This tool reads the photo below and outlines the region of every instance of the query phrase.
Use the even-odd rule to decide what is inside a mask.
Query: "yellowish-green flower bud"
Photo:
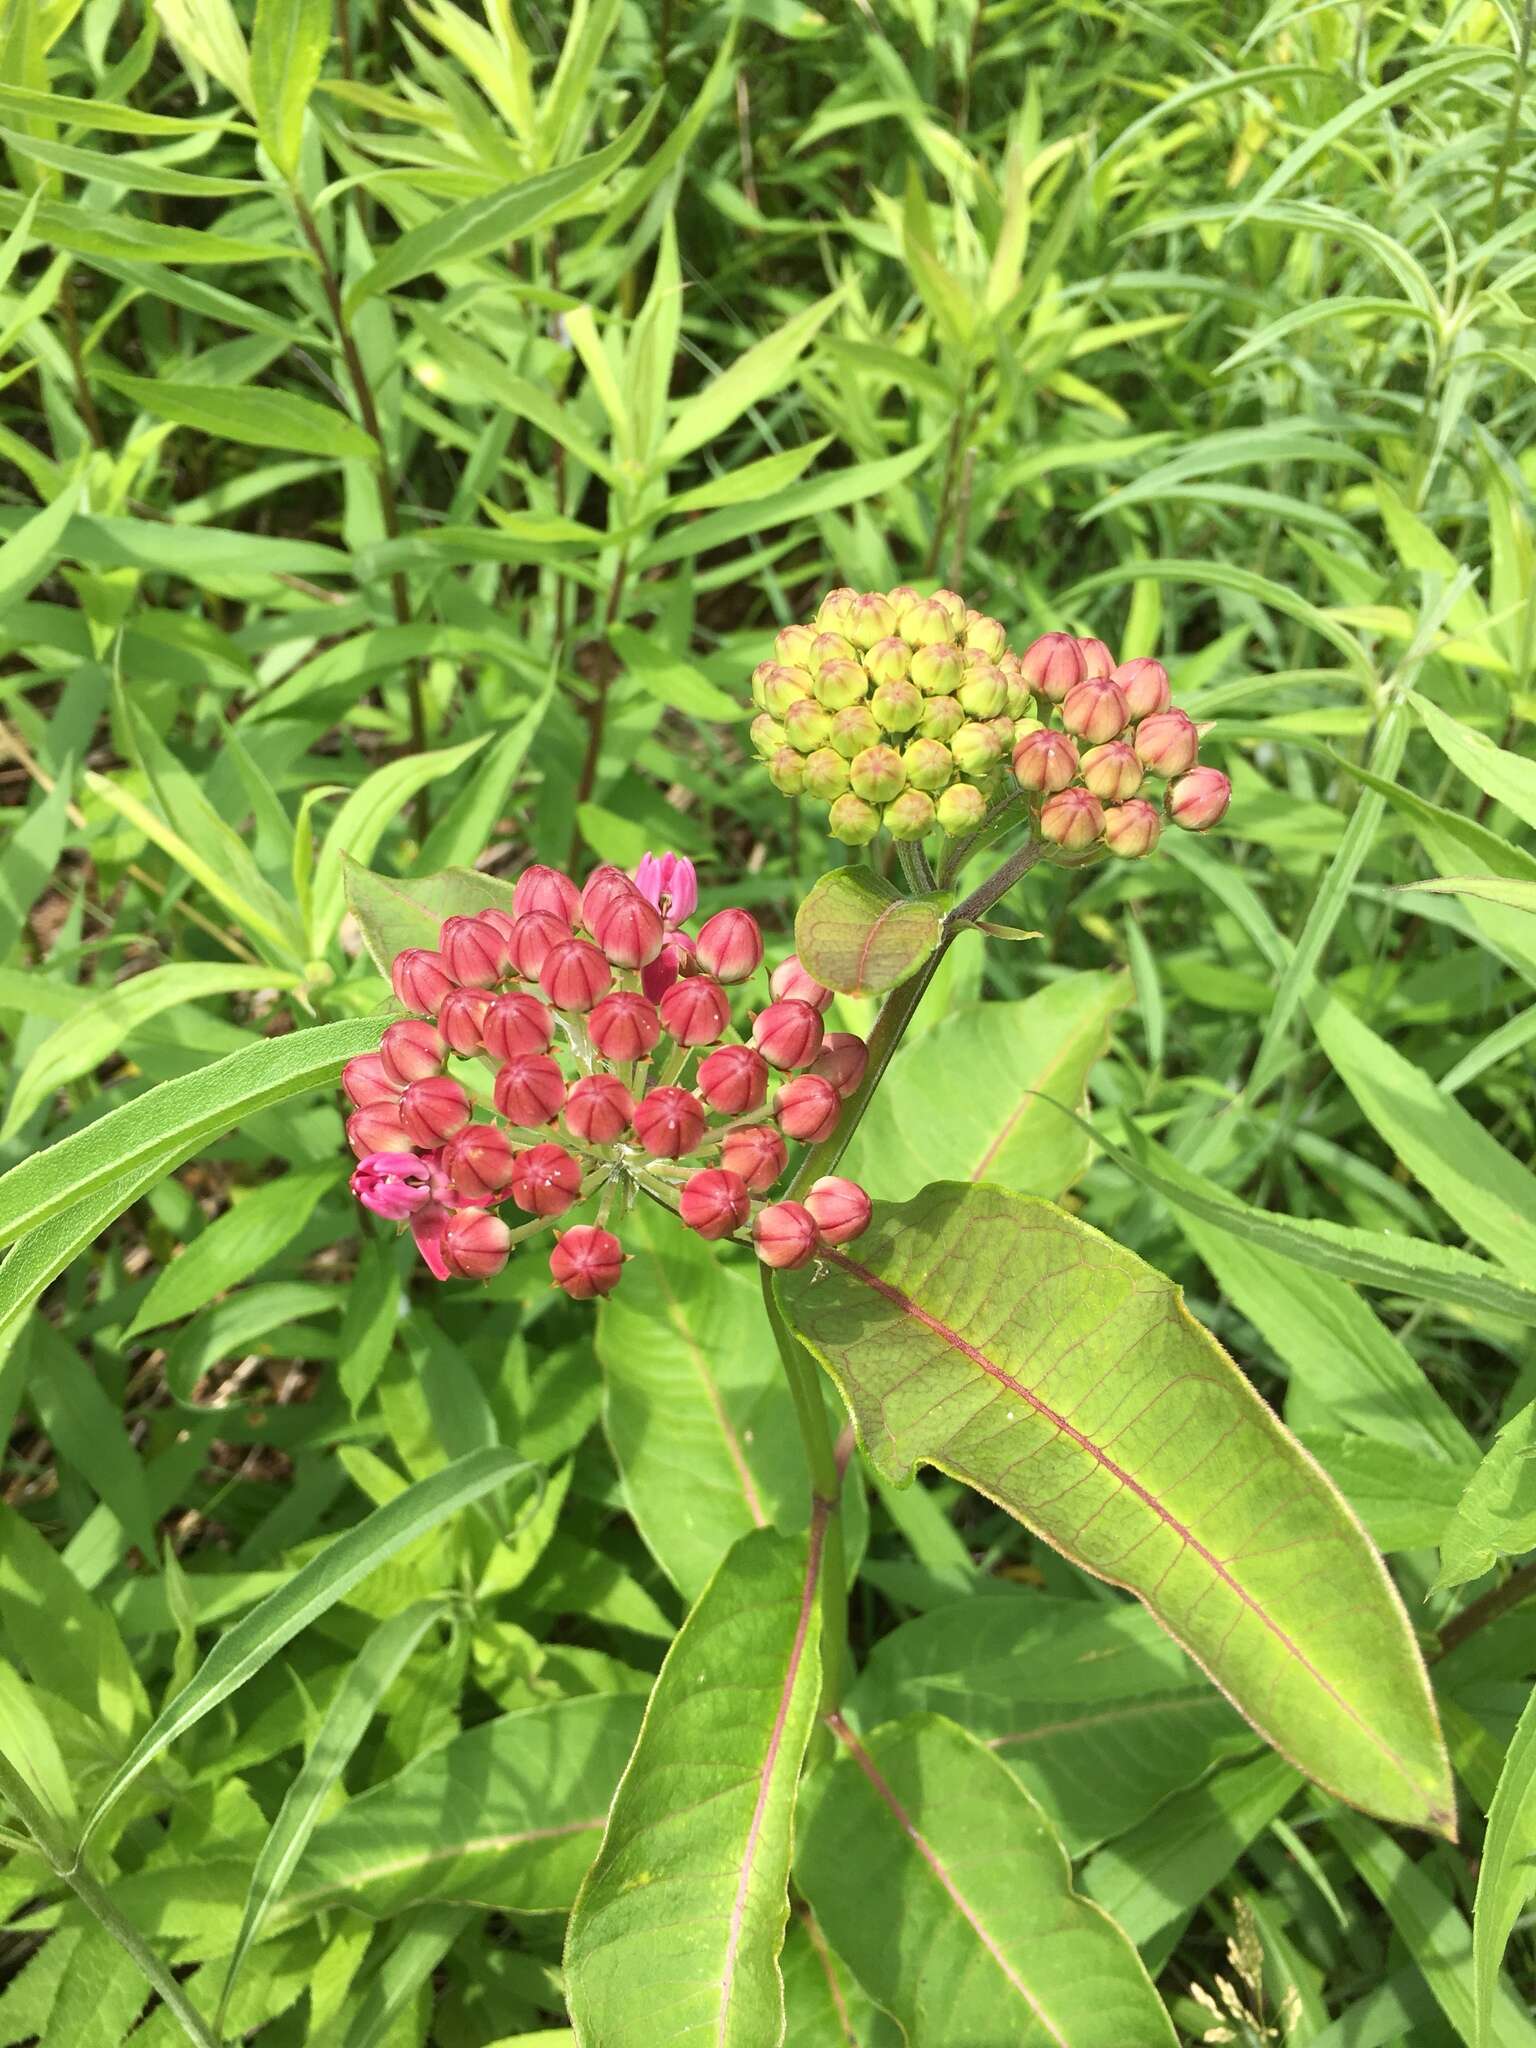
[[[980,653],[989,660],[998,661],[1006,647],[1006,632],[1000,621],[969,609],[966,614],[965,647]]]
[[[920,737],[912,741],[903,751],[902,758],[909,787],[931,792],[942,790],[952,779],[954,772],[953,757],[948,747],[936,739]]]
[[[927,700],[919,730],[924,737],[933,738],[947,743],[966,721],[964,711],[956,698],[945,695],[933,697]]]
[[[853,846],[864,846],[874,839],[880,828],[880,813],[871,805],[850,792],[841,796],[832,804],[828,816],[828,824],[832,835],[844,843]]]
[[[755,751],[765,760],[771,759],[778,750],[786,744],[787,736],[785,726],[764,712],[753,720],[749,729],[749,735]]]
[[[867,649],[880,640],[895,633],[897,615],[887,599],[878,593],[867,593],[858,597],[848,613],[847,624],[840,627],[859,649]]]
[[[948,637],[958,643],[964,638],[968,612],[964,599],[957,592],[944,588],[934,592],[933,602],[943,606],[950,620],[951,630]]]
[[[828,660],[857,660],[857,651],[845,636],[835,631],[821,631],[814,639],[807,655],[807,665],[814,675]]]
[[[849,586],[841,586],[829,592],[822,600],[816,613],[815,624],[819,632],[833,631],[846,634],[848,622],[860,595]]]
[[[802,756],[787,744],[773,755],[768,764],[768,773],[776,789],[786,796],[798,796],[804,787],[804,761]]]
[[[837,713],[833,720],[829,744],[844,758],[850,760],[861,751],[878,743],[881,736],[881,730],[868,704],[859,703]]]
[[[900,585],[886,593],[888,600],[896,614],[898,620],[907,609],[921,601],[919,593],[912,587],[907,585]]]
[[[814,694],[825,710],[836,712],[863,701],[868,692],[868,678],[862,665],[856,660],[832,659],[823,663],[815,677]]]
[[[959,649],[946,640],[925,644],[913,655],[910,672],[912,681],[927,695],[943,695],[955,693],[965,671],[964,659]]]
[[[876,684],[904,679],[908,675],[912,658],[911,651],[899,635],[890,635],[874,643],[865,653],[863,666]]]
[[[985,819],[988,806],[982,792],[972,784],[957,781],[946,788],[938,798],[935,808],[937,824],[950,836],[956,837],[975,831]]]
[[[1006,712],[1015,722],[1033,719],[1036,709],[1035,701],[1029,690],[1027,683],[1020,673],[1004,670],[1007,693]]]
[[[820,800],[830,802],[845,792],[850,785],[848,762],[829,746],[818,749],[804,758],[804,788],[807,794]]]
[[[811,698],[804,698],[789,707],[783,722],[784,733],[789,744],[799,752],[808,754],[829,741],[832,721],[831,715]]]
[[[933,829],[936,821],[936,809],[932,797],[918,789],[908,788],[887,806],[883,815],[883,823],[893,838],[899,841],[918,841]]]
[[[812,694],[812,678],[804,669],[777,662],[766,662],[753,671],[752,685],[754,701],[774,718],[782,719],[791,704]]]
[[[905,772],[900,755],[889,745],[875,744],[856,755],[850,764],[850,779],[853,792],[868,803],[882,804],[890,801],[901,792],[905,783]]]
[[[951,642],[955,636],[955,629],[949,609],[935,599],[926,599],[909,606],[900,616],[898,631],[910,647],[918,648],[939,642]]]
[[[924,715],[925,701],[917,687],[910,680],[901,680],[879,685],[870,700],[870,707],[877,722],[884,730],[895,733],[909,732],[918,725]]]
[[[961,705],[971,718],[986,721],[1004,714],[1007,704],[1007,681],[1001,670],[989,664],[981,664],[967,670],[956,694]]]
[[[998,734],[991,725],[973,721],[962,725],[949,743],[960,772],[970,776],[980,776],[988,772],[1002,756],[1002,747]]]
[[[774,641],[775,656],[779,662],[791,666],[806,667],[809,649],[815,637],[815,630],[809,625],[796,623],[781,629]]]

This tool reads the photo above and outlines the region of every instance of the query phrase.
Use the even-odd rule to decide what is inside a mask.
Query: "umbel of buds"
[[[634,876],[601,866],[581,886],[551,868],[531,866],[518,878],[510,907],[447,919],[434,949],[407,948],[392,962],[391,985],[407,1015],[385,1027],[378,1052],[349,1061],[341,1081],[352,1108],[346,1132],[359,1161],[351,1189],[366,1209],[409,1227],[434,1277],[490,1280],[524,1241],[549,1232],[552,1282],[578,1301],[609,1293],[620,1281],[626,1256],[615,1228],[639,1197],[651,1198],[701,1237],[751,1243],[770,1266],[801,1264],[859,1234],[869,1222],[869,1198],[850,1180],[818,1181],[803,1205],[765,1200],[788,1166],[790,1142],[814,1144],[830,1136],[868,1061],[863,1040],[824,1030],[822,1013],[832,998],[790,955],[754,998],[749,986],[763,968],[763,935],[747,910],[725,907],[690,934],[699,894],[692,863],[674,854],[644,858]]]
[[[1200,731],[1170,700],[1168,672],[1151,656],[1117,662],[1103,640],[1050,631],[1017,654],[1008,647],[1004,627],[947,589],[925,598],[904,585],[888,592],[831,591],[809,622],[785,627],[752,677],[752,741],[777,789],[825,803],[831,834],[850,845],[866,845],[884,827],[896,840],[921,841],[937,831],[955,837],[976,831],[993,804],[1019,788],[1027,794],[1040,838],[1066,855],[1085,857],[1097,848],[1137,858],[1153,851],[1164,816],[1186,830],[1206,830],[1224,815],[1231,788],[1221,771],[1196,765]],[[1150,800],[1149,777],[1165,783],[1161,813]]]

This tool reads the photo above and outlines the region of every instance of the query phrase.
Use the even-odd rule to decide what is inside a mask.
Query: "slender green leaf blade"
[[[284,177],[292,181],[297,174],[304,111],[319,76],[331,30],[330,0],[258,0],[250,48],[251,86],[262,143]]]
[[[1474,2019],[1472,2048],[1488,2048],[1495,2038],[1494,2018],[1502,1959],[1517,1918],[1536,1890],[1536,1694],[1533,1690],[1512,1738],[1489,1813],[1473,1916]]]
[[[135,377],[116,372],[103,376],[103,381],[157,418],[194,429],[197,433],[249,445],[341,459],[377,460],[378,448],[372,437],[339,410],[282,390],[248,387],[220,388]]]

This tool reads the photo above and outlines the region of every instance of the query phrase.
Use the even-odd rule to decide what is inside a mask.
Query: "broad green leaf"
[[[28,594],[48,572],[61,552],[67,552],[67,535],[70,522],[79,502],[80,488],[78,477],[71,476],[48,505],[25,516],[25,521],[0,544],[0,616]]]
[[[1338,1000],[1319,990],[1308,1003],[1317,1039],[1366,1118],[1409,1171],[1466,1232],[1519,1275],[1536,1273],[1536,1177],[1466,1111]]]
[[[424,273],[441,273],[447,266],[466,262],[520,241],[548,223],[587,207],[605,179],[624,164],[643,140],[661,101],[658,93],[612,143],[572,162],[537,174],[488,197],[468,201],[397,237],[347,295],[350,314],[368,297],[390,291]]]
[[[117,1401],[109,1399],[92,1368],[87,1348],[69,1343],[49,1322],[39,1317],[29,1333],[28,1392],[32,1404],[61,1461],[75,1470],[114,1514],[130,1538],[149,1557],[155,1553],[155,1518],[150,1509],[144,1470],[126,1430],[124,1416]]]
[[[116,372],[103,376],[103,381],[157,418],[194,429],[199,434],[250,445],[342,459],[377,460],[378,452],[374,439],[339,410],[284,391],[246,386],[218,388],[135,377]]]
[[[381,1702],[433,1621],[445,1616],[442,1602],[424,1599],[377,1626],[347,1670],[297,1774],[288,1785],[278,1814],[255,1862],[241,1926],[224,1975],[216,2020],[221,2022],[247,1956],[259,1938],[266,1919],[277,1904],[320,1819],[321,1810],[360,1744]]]
[[[146,1696],[109,1608],[94,1600],[48,1542],[19,1513],[5,1507],[0,1510],[0,1612],[8,1647],[25,1665],[37,1683],[92,1716],[113,1738],[125,1744],[137,1725],[147,1718]]]
[[[642,1205],[625,1224],[625,1281],[598,1309],[596,1346],[605,1388],[604,1425],[619,1472],[625,1504],[647,1546],[687,1601],[697,1598],[733,1542],[753,1529],[776,1525],[787,1530],[803,1519],[805,1488],[803,1455],[790,1397],[755,1276],[725,1263],[713,1248]]]
[[[629,671],[648,693],[669,708],[696,719],[719,722],[740,722],[745,715],[745,700],[734,699],[716,687],[694,665],[656,645],[651,637],[634,628],[616,626],[610,630],[609,640]]]
[[[1536,761],[1495,744],[1488,736],[1454,719],[1423,696],[1415,693],[1409,699],[1424,725],[1448,760],[1479,788],[1517,815],[1524,824],[1536,831]]]
[[[69,815],[73,779],[72,764],[66,762],[53,788],[11,831],[0,870],[0,958],[9,957],[30,910],[54,879],[63,847],[71,829]]]
[[[1445,1853],[1418,1863],[1387,1833],[1356,1815],[1340,1814],[1330,1818],[1329,1829],[1387,1915],[1461,2042],[1472,2044],[1477,2034],[1477,1997],[1471,1932],[1456,1902],[1449,1857]],[[1499,1980],[1495,1962],[1493,1996],[1482,2038],[1492,2048],[1536,2048],[1536,2028],[1508,1984]],[[1440,1862],[1440,1882],[1430,1875],[1425,1863]]]
[[[1128,1602],[1067,1601],[1034,1591],[1003,1595],[983,1587],[897,1628],[878,1642],[849,1697],[848,1716],[861,1729],[914,1712],[943,1713],[984,1742],[1029,1790],[1074,1857],[1141,1820],[1169,1794],[1190,1784],[1231,1748],[1253,1748],[1251,1731],[1145,1610]]]
[[[299,977],[264,965],[249,966],[233,963],[179,964],[150,970],[94,996],[85,989],[77,1013],[43,1041],[15,1081],[0,1132],[0,1140],[13,1134],[53,1093],[121,1051],[137,1027],[167,1009],[220,994],[266,988],[293,988]]]
[[[636,1748],[617,1791],[603,1842],[573,1909],[565,1953],[567,1996],[578,2036],[609,2048],[663,2048],[663,2044],[750,2048],[782,2039],[785,2008],[778,1959],[784,1936],[796,1790],[821,1684],[817,1610],[823,1524],[816,1523],[808,1542],[755,1530],[731,1549],[678,1633],[659,1674]]]
[[[312,896],[311,952],[318,954],[327,945],[341,919],[344,907],[343,857],[365,866],[390,824],[419,790],[451,777],[486,744],[489,734],[433,753],[408,755],[378,768],[350,794],[332,821],[317,859]]]
[[[842,295],[836,291],[791,316],[776,330],[755,343],[699,391],[683,400],[655,458],[660,469],[670,468],[688,454],[725,434],[747,410],[773,394],[788,378],[797,360],[835,309]]]
[[[1214,1339],[1187,1315],[1178,1290],[1143,1262],[1051,1204],[991,1187],[940,1183],[905,1205],[880,1205],[855,1257],[838,1251],[778,1284],[790,1324],[834,1375],[876,1469],[900,1485],[926,1462],[976,1487],[1089,1571],[1135,1592],[1268,1740],[1340,1797],[1406,1822],[1444,1829],[1451,1825],[1449,1774],[1424,1670],[1400,1603],[1380,1560],[1330,1483],[1277,1421]]]
[[[279,170],[291,183],[297,174],[305,108],[318,79],[331,32],[330,0],[258,0],[250,48],[250,81],[262,143]]]
[[[1033,1799],[984,1746],[939,1714],[925,1714],[890,1723],[862,1741],[839,1723],[842,1754],[811,1781],[795,1873],[832,1948],[848,1963],[870,1997],[896,2017],[911,2048],[952,2048],[959,2040],[1010,2044],[1010,2048],[1171,2048],[1176,2037],[1144,1966],[1109,1916],[1073,1890],[1068,1856]]]
[[[1500,1966],[1515,1923],[1536,1890],[1536,1691],[1532,1692],[1511,1742],[1489,1812],[1473,1916],[1474,2010],[1472,2048],[1485,2048],[1494,2040],[1493,2017],[1498,1996]]]
[[[135,1962],[100,1925],[87,1925],[72,1951],[39,2048],[116,2048],[131,2035],[146,1998],[146,1982]]]
[[[1400,885],[1403,892],[1462,896],[1536,914],[1536,880],[1514,879],[1483,875],[1455,875]]]
[[[72,1823],[77,1811],[74,1789],[46,1708],[47,1694],[27,1684],[10,1664],[0,1658],[0,1755],[55,1822]],[[4,1781],[0,1779],[0,1793],[5,1793]]]
[[[978,1004],[950,1010],[920,1042],[899,1049],[852,1142],[844,1170],[888,1199],[906,1199],[936,1178],[986,1180],[1055,1200],[1085,1171],[1093,1146],[1088,1128],[1058,1108],[1085,1109],[1087,1075],[1108,1046],[1111,1023],[1132,993],[1124,975],[1091,972],[1066,976],[1021,1001]]]
[[[1364,1434],[1335,1433],[1298,1422],[1293,1411],[1288,1418],[1306,1449],[1322,1465],[1351,1506],[1375,1544],[1384,1552],[1419,1550],[1438,1546],[1465,1484],[1466,1465],[1448,1461],[1445,1453],[1422,1443],[1417,1449]]]
[[[1505,1425],[1468,1481],[1442,1538],[1437,1589],[1461,1585],[1491,1569],[1500,1557],[1536,1550],[1536,1401],[1529,1402]]]
[[[802,902],[796,916],[795,933],[798,955],[809,973],[825,987],[853,996],[879,995],[908,979],[939,946],[948,898],[938,895],[904,897],[870,867],[846,866],[822,875]]]
[[[116,1773],[90,1814],[80,1848],[132,1784],[173,1742],[239,1688],[293,1638],[399,1550],[528,1467],[510,1452],[493,1447],[478,1450],[408,1487],[399,1496],[335,1538],[222,1635],[189,1682],[167,1704]]]
[[[295,1095],[333,1086],[347,1060],[377,1047],[383,1019],[341,1021],[259,1042],[189,1075],[162,1084],[18,1164],[0,1178],[0,1244],[7,1244],[84,1202],[148,1174],[152,1179],[169,1171],[236,1124]],[[136,1197],[137,1187],[107,1219]]]
[[[388,975],[394,956],[408,947],[435,948],[442,923],[452,915],[468,915],[488,908],[512,909],[513,884],[468,868],[450,868],[437,874],[402,880],[377,874],[354,861],[342,850],[339,856],[347,906],[359,923],[369,953],[382,974]]]
[[[316,1828],[292,1883],[272,1917],[283,1925],[344,1904],[382,1919],[434,1900],[464,1901],[513,1912],[567,1911],[598,1845],[613,1792],[639,1729],[645,1701],[637,1694],[588,1695],[499,1716],[456,1736],[355,1798]]]
[[[237,1286],[278,1255],[303,1231],[321,1198],[341,1183],[345,1165],[341,1161],[293,1168],[236,1199],[169,1264],[163,1267],[125,1334],[127,1339],[195,1313],[216,1295]]]

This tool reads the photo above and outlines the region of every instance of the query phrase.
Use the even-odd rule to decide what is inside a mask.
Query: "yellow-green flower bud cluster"
[[[1030,729],[1037,708],[1029,683],[1000,622],[973,609],[949,589],[924,597],[906,585],[885,593],[835,589],[822,601],[813,620],[780,631],[772,656],[754,671],[752,740],[778,790],[827,804],[829,830],[848,845],[865,845],[885,826],[896,839],[918,841],[938,829],[956,836],[976,829],[992,801],[1010,788],[1009,763],[1017,738]]]

